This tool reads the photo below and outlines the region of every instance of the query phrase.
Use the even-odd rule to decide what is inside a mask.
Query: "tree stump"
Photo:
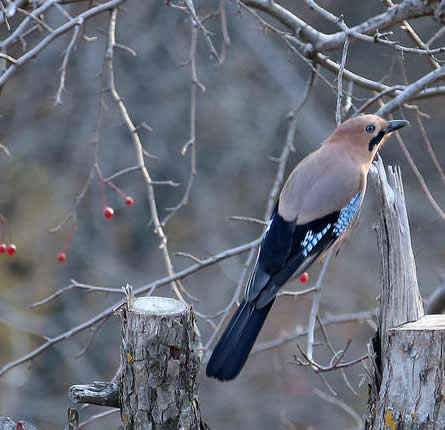
[[[370,377],[370,393],[369,406],[366,428],[370,430],[428,430],[445,428],[445,364],[443,363],[442,350],[445,339],[445,316],[439,315],[424,316],[422,301],[418,286],[400,170],[388,167],[388,176],[380,158],[370,176],[376,185],[380,214],[377,232],[382,280],[382,289],[379,299],[379,331],[369,346],[370,352],[370,365],[368,369]]]
[[[198,393],[199,389],[199,369],[200,365],[199,338],[196,333],[194,315],[190,306],[173,299],[157,297],[146,297],[128,300],[128,307],[121,311],[122,318],[121,335],[121,361],[122,371],[120,381],[121,390],[120,395],[122,426],[124,430],[188,429],[192,430],[201,429],[201,424]]]
[[[445,343],[445,315],[428,315],[415,322],[405,324],[399,327],[391,329],[387,332],[387,351],[382,363],[384,369],[380,392],[380,403],[377,409],[379,415],[376,421],[376,429],[388,429],[395,430],[416,429],[441,430],[445,429],[445,364],[443,354],[443,347]]]

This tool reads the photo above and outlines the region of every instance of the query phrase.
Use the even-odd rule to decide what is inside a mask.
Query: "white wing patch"
[[[331,226],[329,222],[324,229],[320,232],[315,234],[310,229],[306,234],[305,239],[301,242],[301,246],[304,248],[302,252],[305,258],[309,253],[317,244],[321,239],[327,232]]]
[[[361,200],[362,193],[361,192],[354,196],[351,200],[346,207],[343,208],[340,212],[339,217],[337,221],[334,225],[332,233],[337,237],[346,230],[349,225],[356,214],[359,208]]]

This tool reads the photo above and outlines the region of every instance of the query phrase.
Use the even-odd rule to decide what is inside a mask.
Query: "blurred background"
[[[119,288],[127,283],[137,287],[167,275],[151,222],[144,183],[139,172],[126,173],[114,182],[135,199],[135,206],[126,207],[122,198],[110,188],[105,189],[108,202],[116,211],[112,220],[104,219],[101,186],[94,178],[77,211],[77,224],[63,265],[55,259],[70,233],[70,222],[57,233],[48,232],[65,218],[86,182],[94,159],[93,137],[97,122],[108,14],[87,21],[84,33],[95,40],[79,39],[69,61],[62,105],[54,106],[59,80],[58,73],[71,32],[55,40],[37,58],[17,71],[0,93],[0,142],[10,150],[11,157],[0,151],[0,214],[7,217],[17,252],[16,256],[0,255],[0,367],[42,344],[44,336],[54,336],[96,315],[121,297],[73,289],[46,305],[31,309],[30,305],[69,284],[71,279],[88,284]],[[262,231],[259,225],[227,219],[234,215],[262,218],[278,165],[270,158],[279,157],[286,139],[289,110],[301,99],[311,70],[285,44],[233,1],[226,2],[228,32],[231,40],[222,65],[211,58],[206,40],[199,34],[196,71],[207,91],[198,91],[196,133],[197,173],[188,204],[171,219],[165,229],[171,254],[182,251],[202,258],[254,240]],[[180,187],[156,186],[156,201],[162,218],[182,199],[189,174],[189,159],[179,153],[189,137],[191,72],[188,60],[191,31],[187,15],[160,2],[131,1],[121,6],[117,27],[117,41],[136,51],[135,57],[124,50],[115,50],[114,63],[116,84],[136,125],[145,120],[153,132],[141,131],[143,146],[155,158],[145,160],[153,180],[173,180]],[[204,420],[214,429],[328,429],[352,428],[356,422],[340,408],[315,396],[313,388],[328,392],[324,382],[310,370],[293,364],[296,344],[292,342],[275,349],[252,355],[241,375],[233,382],[222,384],[201,375],[201,408]],[[0,378],[0,414],[31,421],[41,429],[63,428],[69,403],[66,393],[69,385],[111,380],[119,364],[119,320],[112,316],[101,328],[86,352],[76,359],[91,337],[86,331],[59,344]],[[379,262],[373,225],[378,217],[373,188],[369,187],[359,226],[328,268],[321,301],[321,315],[351,313],[375,309],[379,286]],[[385,163],[401,166],[421,293],[426,299],[442,282],[445,231],[442,223],[421,189],[394,137],[381,152]],[[336,93],[320,79],[298,117],[294,152],[290,156],[286,175],[303,156],[317,148],[335,127]],[[200,302],[193,305],[200,313],[213,314],[225,307],[233,295],[247,254],[223,261],[184,279],[184,285]],[[136,163],[134,147],[116,106],[108,95],[99,134],[98,161],[105,177]],[[346,68],[387,85],[403,84],[398,54],[388,48],[355,42],[349,48]],[[278,299],[258,341],[270,340],[307,323],[311,297],[293,298]],[[444,186],[428,155],[412,111],[395,113],[412,121],[401,133],[438,204],[445,207]],[[353,340],[345,359],[353,359],[366,353],[366,345],[373,332],[369,324],[355,322],[328,327],[329,336],[337,350]],[[353,395],[337,372],[326,375],[339,398],[360,414],[366,411],[367,385],[357,388],[365,369],[359,364],[346,371],[358,395]],[[352,26],[386,9],[380,1],[358,2],[325,0],[318,2]],[[444,97],[422,101],[418,106],[432,118],[423,122],[440,163],[445,164],[443,141]],[[284,0],[279,2],[323,32],[338,31],[300,4]],[[431,69],[425,57],[404,56],[409,82],[418,78]],[[429,16],[411,23],[426,40],[440,28]],[[205,23],[218,50],[223,42],[219,17],[210,17]],[[219,7],[217,0],[194,2],[200,16],[211,14]],[[120,420],[117,414],[86,427],[91,429],[116,428]],[[59,11],[53,8],[44,17],[54,27],[64,22]],[[372,94],[354,87],[354,106],[360,106]],[[288,289],[303,289],[315,279],[320,268],[317,264],[309,271],[310,281],[304,286],[295,281]],[[315,357],[326,365],[331,355],[324,345],[315,349]],[[205,343],[213,330],[204,320],[197,320]],[[192,262],[179,256],[172,256],[176,271],[189,266]],[[395,26],[393,38],[411,46],[405,34]],[[81,419],[102,411],[98,406],[81,410]],[[31,46],[42,38],[38,31],[26,39]],[[75,3],[64,7],[72,14],[78,13],[81,6]],[[17,57],[23,48],[18,43],[7,53]],[[172,296],[168,286],[158,289],[158,295]],[[336,86],[336,76],[322,71],[328,81]],[[9,35],[5,25],[0,26],[0,41]],[[13,28],[23,17],[18,15],[10,21]],[[338,62],[341,50],[330,53]]]

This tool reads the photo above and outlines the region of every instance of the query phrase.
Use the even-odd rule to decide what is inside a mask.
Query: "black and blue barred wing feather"
[[[237,376],[247,360],[248,355],[269,312],[279,289],[293,276],[297,276],[305,270],[325,251],[330,248],[341,235],[352,223],[358,212],[362,198],[362,193],[357,193],[345,208],[303,225],[298,225],[286,221],[280,216],[276,207],[262,241],[256,263],[247,284],[245,297],[229,323],[216,346],[208,363],[206,371],[207,376],[214,377],[220,380],[230,380]]]

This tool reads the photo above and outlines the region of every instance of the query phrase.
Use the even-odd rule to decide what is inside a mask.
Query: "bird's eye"
[[[375,129],[376,129],[375,125],[371,124],[369,124],[365,127],[365,131],[370,134],[373,133],[374,133]]]

